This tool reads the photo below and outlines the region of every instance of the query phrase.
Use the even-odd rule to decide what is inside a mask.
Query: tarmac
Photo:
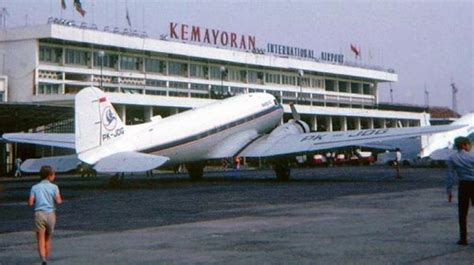
[[[302,169],[293,171],[294,180],[284,183],[272,181],[272,171],[256,171],[236,172],[213,172],[205,182],[189,182],[184,175],[158,175],[151,180],[145,177],[133,176],[125,180],[126,187],[114,188],[107,187],[105,177],[86,181],[73,176],[57,181],[66,199],[58,211],[58,223],[53,242],[53,249],[49,264],[307,264],[474,264],[474,236],[469,246],[458,246],[457,202],[448,203],[443,185],[444,169],[413,168],[405,169],[402,181],[393,179],[393,169],[385,167],[350,167],[346,168]],[[32,214],[24,202],[18,200],[34,182],[23,180],[0,181],[4,188],[0,211],[0,264],[39,264],[34,235],[31,230]],[[471,212],[468,223],[472,236],[474,219]]]

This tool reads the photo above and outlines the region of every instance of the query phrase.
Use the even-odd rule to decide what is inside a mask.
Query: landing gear
[[[200,180],[202,179],[204,167],[205,167],[205,163],[203,162],[197,162],[193,163],[187,164],[185,166],[187,170],[191,180],[195,181]]]
[[[123,172],[121,173],[117,173],[109,179],[109,183],[108,183],[110,187],[116,188],[121,186],[123,182],[124,178],[124,174]]]
[[[273,161],[273,170],[275,171],[276,177],[278,181],[289,181],[290,179],[290,177],[291,169],[289,165],[289,161],[286,159],[278,159]]]

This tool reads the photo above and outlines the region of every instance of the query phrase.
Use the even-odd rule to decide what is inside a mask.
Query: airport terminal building
[[[155,115],[168,116],[190,108],[201,106],[231,95],[242,93],[265,92],[274,95],[286,111],[285,120],[290,118],[289,102],[294,102],[302,117],[314,131],[330,131],[405,126],[422,126],[427,124],[429,114],[420,112],[385,110],[378,107],[378,84],[385,82],[397,82],[398,76],[394,71],[344,62],[342,55],[323,52],[317,55],[311,50],[275,44],[260,44],[255,37],[171,22],[169,26],[169,32],[160,39],[149,38],[146,34],[119,30],[99,30],[94,26],[83,24],[79,26],[64,20],[50,19],[47,24],[2,30],[0,34],[0,49],[2,53],[0,99],[9,103],[72,107],[75,94],[84,87],[95,86],[106,91],[122,119],[129,125],[148,121]],[[63,121],[70,126],[62,126],[60,132],[73,132],[72,114]]]

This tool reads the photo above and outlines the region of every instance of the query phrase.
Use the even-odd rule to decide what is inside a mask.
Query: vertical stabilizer
[[[101,146],[114,139],[124,135],[125,131],[125,125],[121,120],[110,102],[107,98],[104,92],[97,88],[92,87],[88,87],[81,90],[75,97],[75,128],[76,152],[79,154]]]

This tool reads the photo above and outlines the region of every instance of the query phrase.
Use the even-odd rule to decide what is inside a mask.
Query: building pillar
[[[145,106],[144,109],[144,118],[145,122],[150,122],[152,117],[153,117],[153,107],[149,106]]]
[[[117,110],[117,113],[124,124],[125,122],[126,124],[126,106],[124,105],[118,105],[116,106]]]
[[[347,117],[345,116],[341,116],[340,119],[341,127],[341,131],[347,131]]]
[[[171,108],[170,111],[170,115],[174,115],[179,113],[179,109],[177,108]]]
[[[356,130],[360,130],[361,128],[361,119],[360,117],[356,117],[354,118],[355,122],[355,128]]]
[[[311,116],[311,122],[310,127],[311,131],[317,131],[318,126],[317,125],[317,117],[318,116],[315,115]]]
[[[326,125],[327,131],[333,131],[332,124],[332,116],[327,116],[326,119]]]
[[[374,118],[369,118],[368,127],[370,129],[374,129]]]
[[[387,119],[383,118],[381,120],[382,126],[380,127],[384,129],[387,128],[386,124],[386,120]]]
[[[5,177],[7,174],[7,165],[8,163],[7,158],[6,143],[0,142],[0,177]]]

